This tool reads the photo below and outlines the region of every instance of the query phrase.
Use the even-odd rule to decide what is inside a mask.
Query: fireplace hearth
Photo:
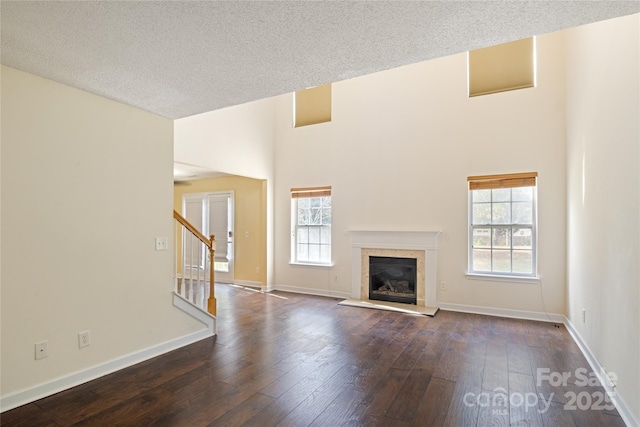
[[[369,256],[369,299],[374,300],[397,302],[416,305],[417,260],[412,258]]]

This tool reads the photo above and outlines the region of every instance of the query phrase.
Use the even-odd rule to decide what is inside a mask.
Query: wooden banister
[[[211,235],[209,239],[201,233],[181,215],[174,209],[173,214],[174,219],[178,221],[181,225],[200,240],[207,248],[209,252],[210,264],[210,273],[209,296],[207,306],[207,311],[215,317],[217,314],[217,303],[214,292],[215,290],[215,273],[214,269],[215,257],[215,236]]]
[[[206,237],[201,233],[190,223],[176,211],[174,209],[173,213],[173,217],[193,234],[209,248],[211,249],[212,245],[211,240]]]

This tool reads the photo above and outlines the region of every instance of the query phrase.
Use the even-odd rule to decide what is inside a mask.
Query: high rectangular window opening
[[[470,97],[526,88],[535,87],[536,83],[536,44],[534,37],[475,50],[468,52],[468,88]]]
[[[470,274],[482,274],[531,277],[537,277],[537,189],[536,182],[537,172],[517,174],[469,177],[469,263],[468,270]]]
[[[318,86],[295,92],[294,97],[294,127],[299,127],[327,122],[331,122],[332,104],[332,84],[325,84],[327,85]]]

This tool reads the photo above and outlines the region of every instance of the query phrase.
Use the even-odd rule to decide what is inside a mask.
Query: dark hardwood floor
[[[582,386],[574,374],[580,368],[591,370],[565,328],[554,324],[441,311],[433,318],[337,305],[336,299],[277,292],[266,294],[221,284],[217,288],[219,328],[217,337],[207,339],[140,364],[2,414],[1,423],[6,426],[325,426],[625,426],[615,410],[593,406],[602,387]],[[539,368],[572,375],[565,385],[539,379]]]

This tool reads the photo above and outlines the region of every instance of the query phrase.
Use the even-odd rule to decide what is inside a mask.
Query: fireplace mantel
[[[363,295],[363,253],[368,254],[372,251],[379,251],[391,254],[393,250],[402,251],[417,251],[424,254],[423,288],[418,290],[418,298],[417,305],[436,307],[436,289],[437,247],[439,231],[385,231],[363,230],[350,230],[352,245],[352,287],[351,298],[362,300],[368,299],[368,295]],[[368,276],[368,269],[364,274]]]

